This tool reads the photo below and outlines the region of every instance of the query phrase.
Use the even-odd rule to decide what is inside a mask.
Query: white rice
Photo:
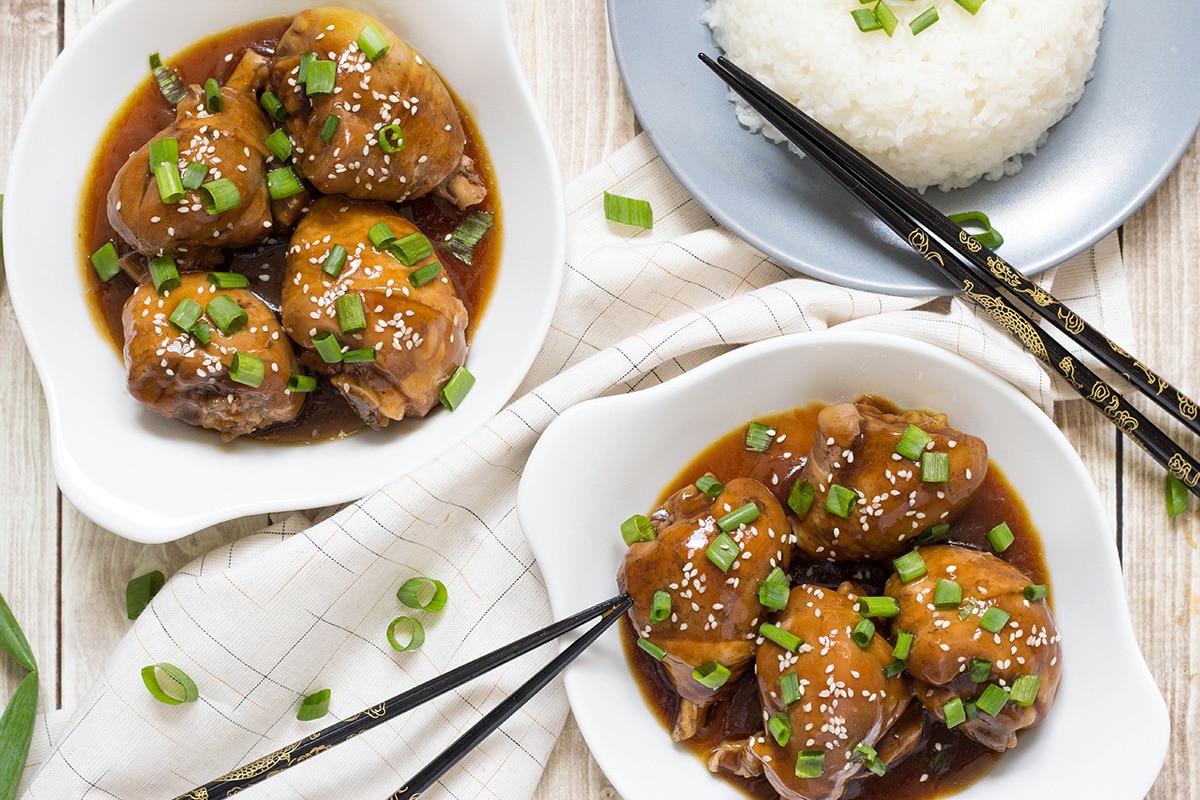
[[[982,177],[994,180],[1019,171],[1023,155],[1033,155],[1047,140],[1047,130],[1066,115],[1081,96],[1095,58],[1106,0],[986,0],[975,17],[952,0],[890,0],[889,5],[900,21],[891,39],[882,31],[860,32],[850,13],[855,8],[874,8],[854,0],[711,0],[702,20],[712,28],[716,42],[729,58],[799,106],[907,185],[922,190],[934,184],[946,190],[968,186]],[[734,95],[740,122],[778,142],[783,137]],[[907,24],[932,5],[936,7],[940,20],[915,37]]]

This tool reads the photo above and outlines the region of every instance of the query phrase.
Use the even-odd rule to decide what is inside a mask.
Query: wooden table
[[[199,554],[260,527],[266,520],[256,517],[216,526],[169,545],[145,546],[125,541],[89,522],[59,494],[53,477],[43,394],[13,315],[5,281],[0,280],[0,581],[0,588],[31,640],[42,674],[41,709],[73,708],[128,625],[122,596],[127,579],[156,567],[168,574]],[[1169,706],[1173,731],[1171,752],[1150,796],[1161,800],[1200,796],[1200,759],[1194,746],[1200,727],[1200,521],[1194,511],[1170,521],[1163,510],[1161,470],[1080,400],[1061,404],[1054,417],[1084,460],[1099,490],[1122,553],[1128,593],[1138,640]],[[567,182],[632,138],[638,130],[611,54],[603,0],[508,0],[517,46]],[[1121,228],[1139,356],[1192,396],[1200,395],[1200,369],[1190,317],[1200,303],[1200,151],[1194,142],[1181,163],[1150,201]],[[13,142],[29,100],[58,52],[108,0],[2,0],[0,10],[0,141]],[[592,760],[574,723],[569,721],[537,792],[536,798],[616,798],[616,793]],[[12,662],[0,667],[0,686],[6,699],[22,673]],[[0,187],[8,172],[10,152],[0,147]]]

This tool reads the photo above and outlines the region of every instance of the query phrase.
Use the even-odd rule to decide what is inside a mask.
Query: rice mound
[[[1018,172],[1024,155],[1032,155],[1046,142],[1049,128],[1064,117],[1082,96],[1096,53],[1107,0],[986,0],[974,17],[952,0],[932,0],[941,19],[918,35],[912,35],[908,23],[931,5],[931,0],[889,2],[900,23],[891,39],[882,31],[860,32],[849,12],[864,7],[856,0],[711,0],[701,19],[712,29],[716,43],[730,59],[800,107],[904,183],[919,190],[935,185],[945,190],[966,187],[982,177],[994,180]],[[739,122],[779,143],[784,138],[732,92]]]

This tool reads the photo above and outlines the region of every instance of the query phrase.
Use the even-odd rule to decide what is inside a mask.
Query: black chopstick
[[[698,57],[796,145],[847,188],[906,243],[962,286],[964,295],[986,311],[1033,354],[1065,378],[1068,383],[1193,492],[1200,496],[1200,464],[1052,337],[1043,336],[1041,330],[1006,299],[1005,290],[1021,300],[1019,287],[1028,284],[1042,300],[1050,295],[1031,283],[1013,280],[1019,274],[931,206],[825,128],[723,56],[716,61],[702,52]],[[1178,419],[1194,424],[1194,404],[1180,393],[1178,408],[1162,402],[1159,392],[1170,385],[1155,376],[1153,381],[1131,381],[1136,388],[1153,397]],[[1079,318],[1071,313],[1072,323],[1059,329],[1070,335],[1078,328]],[[1093,331],[1093,338],[1103,339],[1111,353],[1118,351],[1101,333]],[[1005,275],[1006,283],[996,278],[991,269]],[[1087,340],[1077,341],[1095,355]],[[1125,353],[1131,364],[1146,369]],[[1031,307],[1040,308],[1037,303],[1023,298]],[[983,267],[989,254],[993,265]],[[974,260],[983,251],[981,263]]]
[[[435,770],[428,783],[433,782],[563,669],[628,609],[632,602],[627,594],[621,594],[548,626],[356,714],[234,770],[229,773],[179,796],[174,800],[191,800],[201,798],[220,800],[245,789],[302,761],[396,717],[438,696],[599,617],[601,621],[568,647],[500,705],[507,712],[499,718],[494,710],[463,737],[475,735],[469,746],[460,746],[461,739],[440,755],[419,777]],[[489,730],[482,730],[484,722],[495,722]],[[414,793],[402,794],[398,792],[395,797],[415,797]]]

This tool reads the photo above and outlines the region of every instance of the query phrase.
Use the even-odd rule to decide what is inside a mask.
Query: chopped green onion
[[[799,684],[798,675],[794,672],[789,672],[780,676],[779,681],[781,700],[786,707],[800,700],[803,696],[803,692]]]
[[[758,519],[760,512],[756,504],[752,502],[748,502],[721,517],[716,520],[717,524],[721,531],[726,532],[734,531],[744,524],[749,524]]]
[[[320,132],[320,136],[321,140],[327,143],[331,142],[335,134],[340,122],[340,118],[333,114],[327,116]]]
[[[759,629],[759,634],[768,640],[791,652],[796,652],[804,642],[801,638],[790,632],[771,623],[763,623]]]
[[[960,620],[966,620],[974,613],[977,607],[977,601],[972,597],[968,597],[965,603],[960,607],[957,615]]]
[[[765,607],[777,610],[782,610],[786,607],[790,594],[790,583],[786,575],[781,568],[775,567],[759,585],[759,603]]]
[[[298,721],[309,721],[322,718],[328,713],[331,694],[330,689],[326,688],[307,696],[302,700],[296,715]]]
[[[968,674],[969,679],[973,682],[980,683],[987,681],[991,673],[992,665],[992,661],[977,658],[973,658],[971,664]]]
[[[1031,601],[1041,600],[1047,596],[1049,592],[1049,588],[1046,584],[1026,585],[1023,593],[1026,600]]]
[[[159,89],[163,96],[172,107],[177,106],[188,94],[187,90],[179,76],[172,70],[163,65],[159,53],[155,52],[149,55],[149,63],[151,70]]]
[[[271,118],[277,121],[283,120],[287,113],[284,105],[280,98],[274,92],[268,91],[264,91],[260,98],[260,103]]]
[[[724,685],[731,676],[730,669],[716,661],[711,661],[694,668],[692,675],[696,681],[710,689],[717,689]]]
[[[948,219],[955,224],[963,228],[965,232],[972,236],[984,247],[994,250],[1003,244],[1004,238],[992,225],[987,215],[979,211],[969,211],[948,215]],[[965,0],[956,0],[961,6]],[[969,225],[973,230],[967,230]]]
[[[182,175],[181,182],[185,190],[196,190],[201,186],[209,170],[209,165],[198,162],[189,162]]]
[[[311,337],[312,344],[317,351],[319,355],[325,363],[339,363],[343,360],[341,346],[335,335],[330,331],[323,331]]]
[[[917,426],[909,423],[897,444],[894,451],[903,457],[914,461],[919,460],[932,438],[929,434]]]
[[[151,600],[165,584],[165,577],[161,571],[155,570],[134,578],[127,583],[126,592],[127,615],[128,619],[133,620],[137,619],[147,606]]]
[[[705,551],[707,558],[720,569],[724,572],[728,571],[741,553],[742,549],[727,533],[723,532],[716,536]]]
[[[1010,699],[1014,704],[1024,707],[1029,707],[1035,702],[1042,680],[1040,676],[1030,675],[1019,675],[1012,683],[1010,691]]]
[[[894,657],[900,660],[906,660],[909,656],[913,642],[915,638],[915,633],[902,629],[898,629],[896,636],[896,643],[893,649],[892,653]]]
[[[939,17],[935,7],[930,7],[915,18],[909,25],[913,35],[918,35],[938,21]]]
[[[308,79],[308,72],[310,64],[318,57],[315,52],[310,51],[300,54],[298,61],[298,67],[296,80],[298,84],[305,84]]]
[[[898,615],[901,610],[897,598],[886,596],[867,596],[859,597],[854,606],[862,617],[892,617]]]
[[[187,331],[203,345],[208,345],[211,341],[211,334],[209,325],[205,322],[198,322]]]
[[[393,123],[385,126],[378,131],[377,136],[377,140],[380,147],[386,153],[394,153],[403,149],[406,143],[404,134],[402,128],[397,124]]]
[[[224,271],[216,272],[209,272],[207,276],[208,281],[215,287],[219,289],[224,289],[245,288],[249,286],[249,281],[247,277],[240,273]]]
[[[370,62],[374,62],[390,49],[390,45],[376,26],[372,23],[367,23],[357,40],[356,44]]]
[[[416,576],[405,581],[397,591],[397,599],[406,606],[432,613],[440,611],[445,607],[448,599],[448,593],[445,586],[441,581],[423,576]]]
[[[942,522],[934,525],[924,531],[914,540],[916,544],[923,545],[932,543],[942,538],[950,529],[949,523]]]
[[[255,388],[260,386],[265,376],[265,365],[262,358],[251,354],[235,351],[229,370],[229,378],[238,383]]]
[[[335,88],[337,69],[337,63],[331,60],[322,60],[314,59],[309,64],[305,82],[306,96],[321,94],[332,94]]]
[[[712,475],[705,475],[694,482],[695,488],[707,496],[714,499],[720,495],[724,489],[724,485]]]
[[[985,0],[956,0],[954,1],[973,15],[977,13]]]
[[[433,280],[441,273],[441,263],[435,261],[413,271],[408,277],[410,284],[415,288],[419,288]]]
[[[338,296],[335,302],[336,311],[340,330],[345,334],[355,333],[366,329],[367,323],[361,296],[355,293],[348,293]]]
[[[1188,487],[1175,475],[1168,473],[1165,479],[1165,499],[1168,516],[1173,518],[1187,510]]]
[[[668,591],[660,590],[656,590],[654,593],[649,614],[649,619],[651,623],[656,623],[661,622],[669,618],[672,612],[672,598]]]
[[[882,672],[885,678],[891,678],[896,676],[905,670],[906,666],[905,662],[901,660],[895,660],[883,668]]]
[[[771,734],[776,742],[781,747],[785,747],[790,739],[791,731],[791,724],[790,717],[786,714],[777,714],[770,717],[767,724],[768,730]]]
[[[293,145],[291,139],[283,129],[274,129],[264,140],[264,144],[280,162],[286,162],[291,156],[293,149]]]
[[[179,287],[182,283],[174,258],[168,254],[152,258],[149,262],[148,271],[153,285],[157,293],[161,294]]]
[[[228,335],[240,330],[248,320],[248,315],[237,302],[227,295],[218,295],[206,304],[205,309],[208,317],[224,334]]]
[[[990,606],[980,618],[979,627],[994,634],[998,634],[1008,622],[1011,617],[1010,614],[997,606]]]
[[[954,728],[966,721],[967,717],[961,698],[956,697],[942,705],[942,714],[947,728]]]
[[[221,92],[221,87],[215,79],[210,77],[204,82],[204,97],[205,107],[208,112],[212,114],[220,113],[223,108],[223,98]]]
[[[649,229],[653,228],[653,213],[649,201],[627,197],[605,192],[604,197],[604,212],[607,220]]]
[[[958,583],[954,581],[946,579],[938,579],[935,586],[933,602],[936,608],[958,607],[962,601],[962,586]]]
[[[851,634],[851,638],[855,644],[864,649],[870,645],[875,633],[875,625],[870,619],[862,618],[856,625]]]
[[[810,779],[820,777],[823,771],[825,752],[821,750],[805,750],[798,753],[795,766],[795,773],[797,777]]]
[[[193,702],[198,699],[199,693],[196,684],[184,671],[169,663],[159,663],[146,666],[141,671],[141,676],[146,687],[154,698],[165,704],[174,705]]]
[[[450,238],[446,243],[446,247],[464,264],[471,265],[473,261],[474,250],[484,236],[494,223],[494,212],[472,211],[467,214],[456,227]]]
[[[428,257],[433,253],[432,245],[426,236],[419,232],[414,232],[405,236],[398,238],[387,247],[388,251],[406,266],[411,266]]]
[[[787,504],[798,517],[804,517],[808,512],[815,497],[815,488],[807,481],[798,479],[794,484],[788,498]]]
[[[160,198],[164,204],[175,204],[184,198],[185,191],[177,164],[173,162],[162,162],[153,169]]]
[[[979,710],[994,717],[998,715],[1003,708],[1007,703],[1009,698],[1008,693],[1003,688],[993,682],[987,686],[976,701],[976,705]]]
[[[314,391],[317,385],[316,379],[311,376],[300,374],[292,374],[289,378],[287,384],[287,391],[295,393],[306,393]]]
[[[656,660],[661,662],[666,657],[666,651],[656,645],[646,638],[638,638],[637,642],[638,646]]]
[[[883,0],[879,0],[874,9],[875,14],[887,36],[891,38],[899,23],[898,19],[890,8]]]
[[[862,32],[868,32],[881,29],[882,25],[872,9],[859,8],[854,9],[850,12],[858,28]]]
[[[204,312],[204,308],[191,298],[183,297],[169,316],[169,320],[183,332],[190,332],[200,319]]]
[[[389,624],[386,634],[388,641],[394,650],[401,652],[419,649],[425,641],[425,633],[423,625],[417,620],[408,616],[399,616]]]
[[[825,509],[832,514],[847,520],[860,497],[856,491],[837,484],[831,484],[825,503]]]
[[[179,157],[178,140],[174,137],[164,137],[164,138],[151,141],[148,146],[148,156],[149,166],[152,171],[161,163],[177,163]]]
[[[1003,553],[1014,542],[1015,538],[1013,533],[1006,522],[1002,522],[990,530],[986,535],[989,542],[997,553]]]
[[[215,216],[238,207],[241,203],[240,191],[232,180],[225,176],[203,184],[200,188],[203,206],[206,213]]]
[[[362,347],[364,348],[349,349],[342,353],[342,361],[345,363],[354,363],[373,362],[376,357],[376,352],[374,348],[370,347]]]
[[[765,453],[777,432],[773,427],[756,422],[750,422],[747,427],[745,435],[745,449],[750,452]]]
[[[927,569],[922,557],[916,549],[893,560],[893,565],[903,584],[927,574]]]
[[[864,763],[876,759],[878,755],[877,751],[864,741],[856,744],[850,754],[850,760],[856,763]]]
[[[451,377],[439,392],[439,400],[444,407],[451,411],[455,410],[461,403],[475,383],[476,379],[465,367],[459,366]]]
[[[626,545],[630,546],[637,542],[650,541],[654,539],[656,535],[652,523],[645,515],[635,514],[623,522],[620,527],[622,537]]]
[[[974,701],[968,701],[963,704],[967,720],[974,720],[978,718],[978,707]]]
[[[391,244],[395,242],[397,238],[386,223],[381,221],[373,225],[368,231],[368,238],[377,249],[383,251],[390,247]]]
[[[118,254],[112,241],[108,241],[93,253],[90,257],[90,261],[101,281],[106,282],[110,280],[121,271]]]
[[[948,452],[924,452],[921,457],[921,481],[927,483],[945,483],[949,481],[949,470],[950,460]]]
[[[335,278],[339,275],[346,262],[348,255],[347,249],[339,244],[333,244],[328,254],[322,263],[321,268],[323,272]]]
[[[304,187],[293,167],[289,165],[269,171],[266,176],[266,181],[271,200],[279,200],[299,194],[304,191]]]

